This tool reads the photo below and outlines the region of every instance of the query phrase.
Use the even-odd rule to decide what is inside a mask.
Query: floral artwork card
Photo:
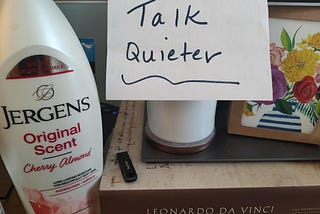
[[[281,19],[270,18],[269,22],[270,34],[270,57],[273,91],[273,100],[250,100],[246,101],[240,105],[233,103],[233,108],[240,108],[241,115],[239,119],[240,126],[247,131],[240,131],[240,134],[244,134],[291,141],[313,143],[318,143],[319,139],[318,134],[318,123],[320,112],[320,30],[319,26],[320,22],[312,21]],[[228,132],[237,132],[231,127]],[[254,127],[254,131],[249,129]]]

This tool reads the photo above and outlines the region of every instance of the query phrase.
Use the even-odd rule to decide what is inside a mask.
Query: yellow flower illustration
[[[302,39],[302,40],[298,45],[301,47],[311,47],[317,50],[320,50],[320,32],[319,32],[317,33],[316,33],[312,35],[309,34],[307,39]]]
[[[299,43],[296,43],[296,38],[300,32],[298,31],[303,29],[302,25],[297,29],[291,37],[286,29],[282,28],[280,35],[280,40],[282,47],[273,42],[270,45],[270,56],[273,92],[273,100],[269,101],[251,100],[251,102],[245,102],[243,112],[243,116],[246,116],[248,120],[254,121],[254,119],[259,120],[258,127],[260,122],[265,115],[269,115],[268,111],[272,108],[272,112],[277,111],[288,116],[288,118],[296,113],[300,113],[304,117],[308,118],[310,124],[314,127],[318,124],[320,116],[320,32],[313,33],[309,33],[308,36],[301,39]],[[274,121],[270,115],[270,124],[270,128],[278,128],[279,118]],[[303,124],[308,121],[305,121],[297,114],[297,124]],[[260,114],[254,115],[261,110],[263,117],[257,118]],[[263,107],[266,105],[271,106],[267,108]],[[299,128],[292,131],[299,131]],[[288,120],[283,118],[283,122]]]
[[[244,106],[243,107],[243,114],[247,116],[247,117],[254,116],[256,115],[252,112],[253,111],[249,109],[248,106],[248,102],[245,102]]]
[[[306,76],[313,76],[316,72],[316,68],[319,62],[320,58],[318,54],[317,54],[313,51],[309,49],[306,49],[298,50],[295,49],[293,50],[287,54],[287,56],[283,61],[281,65],[281,70],[284,72],[286,77],[289,81],[294,82],[300,81]]]

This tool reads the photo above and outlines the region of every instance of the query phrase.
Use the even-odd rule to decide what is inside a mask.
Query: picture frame
[[[320,28],[318,24],[320,25],[320,7],[311,7],[269,6],[270,24],[270,51],[271,67],[273,79],[273,101],[254,101],[250,100],[242,101],[230,101],[228,120],[228,133],[256,137],[294,142],[313,144],[320,144],[320,57],[320,48],[314,47],[314,44],[310,46],[309,42],[313,35],[320,38]],[[306,63],[311,62],[314,64],[296,75],[290,75],[290,71],[286,71],[288,63],[293,63],[291,59],[298,54],[309,57]],[[307,87],[307,95],[299,93],[306,88],[304,88],[307,79],[312,86],[312,90]],[[275,59],[272,51],[278,51]],[[272,40],[276,37],[280,37],[274,41]],[[311,60],[314,55],[315,61]],[[312,55],[305,54],[307,52]],[[303,98],[301,96],[308,96]]]
[[[291,142],[303,143],[314,144],[320,144],[320,124],[318,123],[315,129],[312,133],[308,134],[285,131],[274,130],[263,128],[259,128],[253,127],[243,126],[241,122],[243,112],[243,108],[246,102],[247,101],[233,101],[229,103],[228,132],[230,134],[244,135],[247,136],[256,137],[279,140]]]

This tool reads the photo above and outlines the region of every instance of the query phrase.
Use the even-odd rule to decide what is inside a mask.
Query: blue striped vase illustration
[[[292,114],[286,114],[279,111],[274,108],[272,110],[264,114],[263,115],[260,119],[258,123],[257,127],[277,130],[284,131],[297,132],[301,132],[301,120],[299,116],[295,114],[295,111],[292,112]]]

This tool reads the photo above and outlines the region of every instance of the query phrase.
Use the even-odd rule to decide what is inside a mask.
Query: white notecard
[[[108,100],[192,100],[215,99],[226,100],[237,99],[272,99],[272,89],[269,52],[268,8],[266,0],[200,0],[147,0],[142,1],[132,0],[108,0],[108,43],[106,85],[106,95]]]

